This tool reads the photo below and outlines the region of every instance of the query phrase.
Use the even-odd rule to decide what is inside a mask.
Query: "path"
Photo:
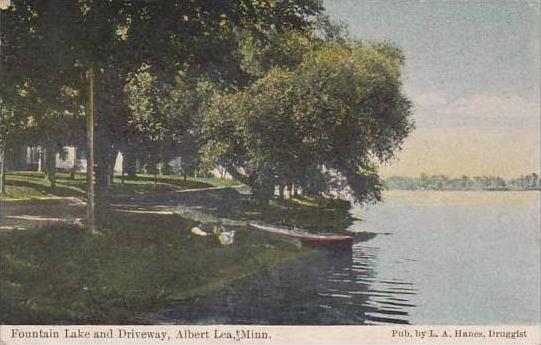
[[[62,198],[45,198],[29,200],[18,200],[0,201],[0,232],[37,228],[54,223],[72,223],[81,222],[85,215],[85,203],[76,198],[70,197]]]
[[[223,214],[231,210],[233,205],[237,205],[241,197],[239,191],[243,185],[227,187],[209,187],[198,189],[191,189],[172,191],[148,195],[128,196],[112,196],[112,207],[116,210],[124,212],[137,213],[172,214],[180,210],[190,209],[196,211],[206,209],[217,211]],[[38,228],[54,223],[74,223],[84,221],[85,213],[85,202],[73,197],[52,197],[50,198],[11,200],[0,201],[0,232]]]

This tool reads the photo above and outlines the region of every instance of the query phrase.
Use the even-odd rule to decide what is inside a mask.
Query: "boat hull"
[[[341,249],[346,248],[351,248],[353,244],[354,240],[352,236],[340,235],[322,235],[310,234],[297,231],[255,224],[248,224],[253,228],[273,235],[289,237],[297,239],[305,246],[316,248]]]

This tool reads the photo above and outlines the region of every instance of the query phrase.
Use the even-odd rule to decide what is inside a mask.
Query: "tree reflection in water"
[[[354,244],[352,251],[343,252],[321,251],[317,250],[306,257],[276,269],[266,269],[254,276],[234,283],[210,295],[184,301],[157,316],[157,321],[165,323],[202,324],[321,324],[327,325],[395,323],[408,324],[408,309],[415,307],[408,297],[416,294],[416,290],[411,283],[397,280],[377,280],[375,269],[379,248],[367,246],[365,242]]]

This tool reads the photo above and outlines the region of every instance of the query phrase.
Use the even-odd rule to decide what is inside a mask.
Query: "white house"
[[[61,154],[56,154],[56,168],[62,171],[72,171],[74,168],[76,172],[85,173],[87,161],[85,151],[72,146],[64,147],[64,152]],[[45,167],[43,166],[44,160],[44,153],[40,146],[36,147],[26,147],[26,164],[29,169],[40,171]],[[114,172],[120,174],[122,171],[123,156],[120,152],[115,160]]]

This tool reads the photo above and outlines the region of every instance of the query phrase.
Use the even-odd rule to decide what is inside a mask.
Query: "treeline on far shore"
[[[386,179],[385,184],[388,190],[541,190],[541,180],[538,174],[533,173],[521,176],[516,178],[504,178],[500,176],[476,176],[472,177],[464,175],[456,178],[443,175],[432,175],[422,174],[417,177],[393,176]]]

